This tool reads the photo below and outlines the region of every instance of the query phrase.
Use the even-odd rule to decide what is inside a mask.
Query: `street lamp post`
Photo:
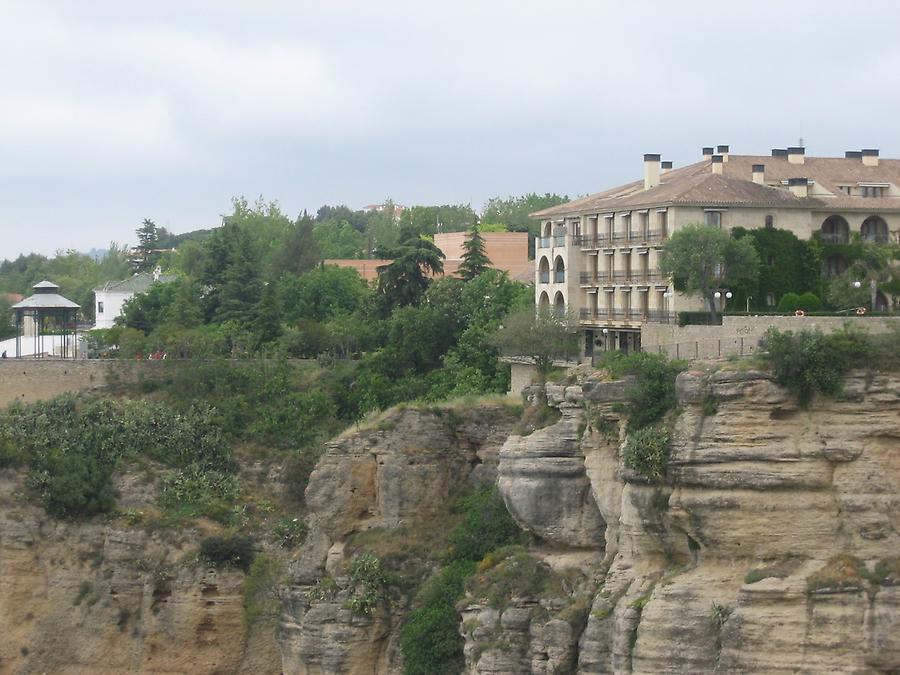
[[[729,290],[724,289],[722,290],[718,290],[714,292],[714,298],[718,301],[720,314],[724,314],[725,302],[733,297],[733,293]]]

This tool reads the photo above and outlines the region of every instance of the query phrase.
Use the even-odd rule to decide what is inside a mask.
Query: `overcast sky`
[[[402,204],[469,203],[479,211],[487,198],[535,191],[579,195],[639,177],[643,152],[658,152],[678,165],[698,160],[702,145],[730,144],[733,153],[763,153],[804,140],[810,155],[842,154],[845,149],[880,147],[882,157],[900,157],[900,2],[742,2],[436,2],[164,1],[155,2],[0,0],[0,258],[67,248],[84,249],[134,241],[134,229],[147,217],[177,233],[217,225],[235,195],[276,199],[290,215],[328,203],[358,207],[390,197]]]

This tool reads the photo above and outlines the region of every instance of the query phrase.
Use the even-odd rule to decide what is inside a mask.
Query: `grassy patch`
[[[862,589],[864,585],[865,566],[859,558],[846,554],[841,554],[828,560],[823,567],[818,570],[807,579],[807,591],[812,592],[823,590],[832,590],[837,591]]]
[[[561,419],[561,412],[556,408],[543,403],[525,408],[522,416],[514,429],[514,433],[523,436],[527,436],[539,429],[551,426]]]

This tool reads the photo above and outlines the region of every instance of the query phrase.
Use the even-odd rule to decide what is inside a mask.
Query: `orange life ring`
[[[866,308],[864,307],[860,307],[856,309],[856,314],[860,316],[864,315],[866,312]]]
[[[794,313],[794,315],[798,317],[802,317],[806,315],[805,311],[801,309],[797,309]]]

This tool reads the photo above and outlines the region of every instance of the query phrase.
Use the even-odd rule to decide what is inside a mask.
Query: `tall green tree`
[[[280,248],[273,253],[269,275],[271,279],[276,279],[286,273],[298,275],[313,269],[319,260],[319,251],[314,236],[314,221],[305,211],[296,221],[288,226],[282,235]]]
[[[707,303],[711,321],[715,323],[718,319],[717,299],[714,294],[720,289],[752,284],[756,280],[759,269],[758,255],[750,239],[746,237],[737,239],[715,226],[692,224],[679,229],[664,245],[660,253],[659,267],[662,272],[673,277],[675,288],[702,297]]]
[[[135,248],[132,254],[132,264],[136,272],[146,272],[152,270],[156,265],[160,255],[157,251],[159,247],[159,232],[155,223],[150,219],[144,219],[140,227],[135,231],[138,239],[138,244]]]
[[[545,385],[547,377],[552,369],[555,360],[569,357],[577,352],[577,332],[571,327],[566,317],[560,316],[551,310],[535,310],[530,308],[514,312],[507,316],[494,335],[493,342],[503,355],[529,358],[536,367],[541,388]]]
[[[382,258],[394,259],[391,263],[379,269],[377,288],[379,307],[383,315],[387,315],[395,308],[419,303],[430,283],[429,275],[442,274],[444,254],[433,242],[423,238],[418,232],[408,227],[401,229],[400,242],[397,246],[379,251]]]
[[[199,281],[205,288],[204,307],[207,320],[214,323],[233,321],[246,325],[255,318],[255,306],[260,301],[262,290],[262,280],[260,256],[253,240],[245,228],[234,222],[226,221],[207,242],[207,255]]]
[[[459,275],[464,281],[469,281],[477,277],[490,267],[491,262],[486,253],[484,240],[480,233],[477,225],[474,225],[471,230],[463,245],[464,252],[462,256],[462,263],[459,269]]]

